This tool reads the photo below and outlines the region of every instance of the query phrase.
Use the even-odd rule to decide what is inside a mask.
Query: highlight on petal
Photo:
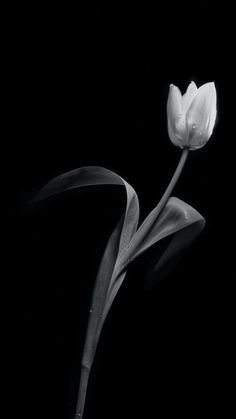
[[[206,129],[208,123],[213,111],[213,118],[215,113],[213,108],[216,108],[216,92],[214,83],[208,83],[201,86],[198,90],[197,94],[194,99],[187,113],[186,118],[188,124],[193,124],[198,125],[199,129]]]
[[[182,129],[180,129],[180,120],[181,122],[181,127],[183,128],[183,125],[185,125],[185,121],[182,121],[183,112],[182,109],[182,96],[180,91],[177,87],[172,84],[171,86],[170,84],[169,94],[167,104],[167,109],[168,129],[168,133],[170,138],[174,145],[181,147],[182,147],[182,133],[183,129]]]
[[[216,91],[215,86],[213,82],[205,84],[199,88],[197,94],[193,100],[188,111],[187,112],[186,117],[189,133],[189,144],[190,148],[198,148],[203,146],[207,142],[211,135],[214,127],[216,116]]]
[[[168,99],[167,104],[167,112],[168,116],[172,122],[176,121],[182,114],[182,96],[180,91],[177,87],[172,84],[170,86]]]
[[[169,137],[173,144],[182,148],[182,140],[179,135],[176,129],[172,123],[171,122],[169,118],[168,119],[168,133]]]
[[[216,93],[215,84],[213,83],[211,83],[211,90],[210,101],[211,99],[210,108],[209,125],[208,129],[209,133],[209,137],[211,135],[215,124],[217,112],[217,97]]]
[[[196,95],[198,91],[198,89],[195,83],[192,81],[189,85],[186,92],[183,96],[183,112],[186,113],[188,109]]]

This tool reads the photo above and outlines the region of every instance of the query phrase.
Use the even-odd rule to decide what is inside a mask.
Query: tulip
[[[178,88],[172,84],[170,87],[167,106],[168,131],[170,139],[174,145],[191,150],[194,150],[203,147],[209,139],[212,133],[215,124],[216,116],[216,91],[214,82],[207,83],[198,88],[194,82],[191,82],[188,87],[186,92],[183,96]]]

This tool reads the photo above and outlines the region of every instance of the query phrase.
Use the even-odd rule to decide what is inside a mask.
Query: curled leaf
[[[161,268],[171,261],[173,257],[191,242],[202,229],[205,222],[203,217],[193,208],[179,199],[172,196],[165,205],[157,205],[137,230],[139,214],[139,204],[137,195],[133,188],[123,179],[118,175],[104,168],[95,166],[88,166],[71,171],[55,178],[42,188],[32,201],[32,203],[40,202],[66,192],[84,187],[104,185],[124,186],[126,193],[126,207],[108,241],[98,272],[94,287],[86,338],[82,360],[79,396],[76,412],[78,416],[82,417],[90,371],[94,358],[99,339],[104,322],[112,304],[121,286],[131,262],[132,262],[158,242],[169,236],[173,237],[169,245],[148,276],[148,281],[151,282]]]
[[[201,214],[192,207],[183,201],[175,197],[171,197],[161,213],[157,212],[157,207],[149,214],[137,231],[132,239],[128,248],[124,254],[118,257],[112,278],[109,292],[103,316],[104,320],[125,277],[128,267],[132,262],[158,242],[169,236],[173,237],[168,247],[160,259],[158,260],[152,273],[156,277],[157,272],[177,254],[192,242],[204,227],[205,221]]]

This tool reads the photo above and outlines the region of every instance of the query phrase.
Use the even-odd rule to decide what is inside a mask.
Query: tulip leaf
[[[125,187],[126,193],[126,207],[108,241],[99,268],[94,287],[88,325],[82,360],[80,387],[77,409],[79,415],[83,413],[88,382],[90,371],[103,325],[110,308],[124,279],[130,264],[159,241],[169,236],[171,240],[168,247],[159,259],[149,271],[147,275],[147,281],[150,285],[162,269],[182,250],[190,244],[203,227],[205,222],[203,217],[193,208],[179,199],[174,197],[168,199],[167,203],[162,207],[158,205],[147,217],[137,231],[139,212],[139,204],[137,195],[133,188],[123,179],[118,175],[102,167],[89,166],[77,169],[61,175],[55,178],[42,188],[32,201],[32,203],[40,202],[69,191],[96,185],[116,185]]]
[[[84,187],[99,185],[120,185],[125,187],[127,200],[126,203],[126,208],[109,239],[102,259],[100,265],[95,283],[92,300],[84,352],[84,357],[82,362],[86,368],[90,368],[92,363],[100,333],[97,333],[102,316],[106,299],[116,260],[126,247],[132,238],[137,228],[139,215],[139,204],[137,194],[131,186],[117,174],[104,168],[95,166],[89,166],[73,170],[57,177],[52,180],[41,189],[31,202],[34,203],[40,202],[66,192]]]
[[[157,207],[148,215],[133,237],[125,253],[118,257],[111,282],[103,317],[103,322],[125,277],[128,268],[131,263],[158,242],[163,239],[169,236],[173,236],[169,245],[149,275],[149,283],[156,276],[157,272],[169,262],[180,252],[193,241],[196,236],[200,233],[205,224],[204,218],[192,207],[183,201],[175,197],[171,197],[161,213],[155,210]]]
[[[184,227],[174,233],[168,246],[164,252],[152,265],[148,271],[146,277],[146,287],[150,288],[155,285],[157,280],[161,280],[168,274],[172,271],[175,265],[179,260],[180,256],[182,256],[184,252],[197,237],[205,226],[205,221],[203,217],[199,214],[199,218],[195,216],[191,217],[191,210],[196,211],[191,207],[187,210],[189,210],[188,215],[190,222]]]
[[[202,228],[204,227],[205,221],[201,214],[188,204],[176,197],[170,197],[162,212],[157,211],[158,206],[150,213],[139,228],[131,241],[127,250],[119,262],[123,269],[145,251],[157,242],[164,238],[192,225],[195,224]]]
[[[70,191],[78,189],[82,187],[109,185],[121,186],[125,187],[127,200],[126,204],[126,208],[123,215],[122,214],[123,221],[118,223],[120,228],[116,227],[117,234],[116,234],[119,245],[117,251],[117,255],[120,255],[129,243],[137,229],[139,214],[139,203],[137,195],[135,191],[123,178],[111,171],[102,167],[96,166],[86,166],[88,167],[83,167],[70,171],[56,177],[46,184],[34,197],[31,202],[34,204],[46,200],[64,193]],[[109,255],[109,264],[111,255]],[[107,246],[109,247],[109,241]]]

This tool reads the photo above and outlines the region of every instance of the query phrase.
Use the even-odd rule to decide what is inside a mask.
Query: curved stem
[[[167,188],[158,204],[144,221],[139,228],[131,241],[124,251],[124,252],[120,259],[120,263],[124,268],[126,266],[126,262],[131,260],[135,254],[137,249],[140,247],[140,243],[142,242],[152,229],[155,222],[160,215],[164,208],[179,178],[184,166],[189,152],[189,148],[184,148],[183,150],[177,167]],[[154,211],[155,213],[155,217],[149,217]],[[150,223],[150,218],[152,220]]]
[[[170,182],[166,190],[157,206],[159,214],[160,214],[167,202],[169,198],[169,197],[173,190],[179,178],[185,164],[189,151],[189,149],[188,148],[184,148],[181,155],[178,165]]]

